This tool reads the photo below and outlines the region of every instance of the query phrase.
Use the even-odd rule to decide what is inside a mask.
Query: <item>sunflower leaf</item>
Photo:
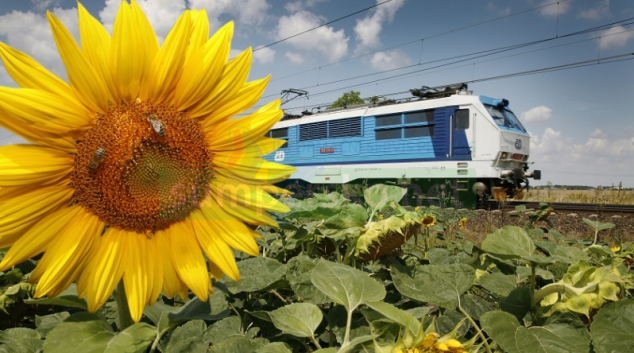
[[[591,332],[594,348],[597,353],[616,352],[629,352],[634,345],[634,335],[631,334],[634,332],[634,322],[632,319],[634,316],[634,300],[628,299],[622,301],[609,304],[602,308],[594,318],[591,327]]]
[[[47,352],[58,353],[63,353],[75,351],[77,347],[81,347],[82,352],[103,352],[112,353],[116,352],[135,353],[139,353],[144,352],[155,337],[156,329],[150,325],[143,323],[138,323],[127,328],[119,334],[115,333],[107,322],[106,322],[97,315],[84,312],[80,312],[70,316],[51,331],[44,342],[43,349]]]
[[[312,272],[312,281],[314,285],[336,303],[344,306],[348,311],[352,311],[361,304],[382,300],[386,294],[385,287],[370,277],[365,273],[352,267],[346,265],[335,263],[320,259]]]
[[[323,320],[323,315],[320,309],[316,305],[308,303],[293,303],[270,312],[270,316],[275,327],[285,333],[298,337],[310,337],[314,336],[314,332]]]
[[[237,264],[240,274],[240,281],[236,282],[228,280],[225,283],[229,291],[233,294],[244,292],[250,292],[273,289],[289,285],[284,279],[286,272],[286,265],[272,258],[256,257],[240,261]]]
[[[11,328],[0,332],[0,348],[0,352],[13,353],[32,353],[41,352],[43,345],[42,337],[38,331],[26,328]]]

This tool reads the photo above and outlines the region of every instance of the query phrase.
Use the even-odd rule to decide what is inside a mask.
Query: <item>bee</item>
[[[88,167],[92,170],[94,170],[98,168],[101,164],[104,161],[106,152],[105,148],[101,147],[99,147],[94,152],[92,160],[89,162]]]
[[[165,131],[166,127],[164,123],[154,114],[149,112],[146,116],[146,118],[151,125],[154,130],[160,137],[164,137],[165,135]]]

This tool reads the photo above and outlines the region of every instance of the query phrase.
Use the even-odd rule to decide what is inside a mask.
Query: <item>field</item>
[[[594,190],[562,190],[556,189],[552,190],[544,189],[532,189],[528,191],[523,200],[528,201],[551,202],[591,203],[600,204],[613,204],[634,205],[634,190],[624,190],[602,189],[599,188]]]
[[[634,263],[633,226],[632,218],[574,217],[544,210],[492,211],[403,207],[398,204],[404,190],[395,186],[376,185],[364,191],[363,204],[350,202],[338,193],[320,194],[305,200],[282,198],[291,213],[275,215],[280,227],[259,227],[261,256],[255,257],[235,253],[241,279],[236,282],[224,277],[214,283],[214,294],[204,303],[189,294],[168,298],[163,295],[155,305],[146,308],[142,322],[126,327],[122,318],[125,314],[113,298],[95,313],[87,313],[85,300],[78,297],[74,284],[57,298],[31,299],[34,287],[26,281],[37,260],[32,260],[0,275],[0,324],[0,352],[65,352],[72,351],[129,352],[344,353],[348,352],[403,353],[481,353],[506,352],[587,353],[630,352],[634,344],[634,285],[631,268]]]

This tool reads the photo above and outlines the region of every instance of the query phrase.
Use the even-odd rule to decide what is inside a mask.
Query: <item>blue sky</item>
[[[634,95],[634,3],[630,0],[458,0],[436,1],[408,0],[298,0],[138,0],[160,38],[165,37],[178,16],[185,8],[207,8],[212,30],[233,19],[236,30],[232,46],[234,55],[248,47],[258,48],[375,5],[380,5],[293,38],[255,51],[251,80],[272,74],[272,79],[261,103],[279,97],[282,90],[292,88],[308,90],[310,99],[297,99],[282,106],[291,114],[326,106],[346,91],[357,90],[364,97],[385,95],[389,98],[405,98],[410,88],[468,82],[473,93],[510,99],[510,105],[533,136],[531,143],[533,168],[542,169],[543,183],[610,186],[622,182],[624,186],[634,187],[634,121],[631,105]],[[46,22],[45,10],[53,11],[77,37],[76,1],[70,0],[3,0],[0,4],[0,40],[31,55],[52,71],[65,78],[65,72]],[[120,0],[88,0],[81,3],[109,29],[112,25]],[[16,143],[22,140],[0,129],[0,144]],[[0,64],[0,85],[15,85]]]

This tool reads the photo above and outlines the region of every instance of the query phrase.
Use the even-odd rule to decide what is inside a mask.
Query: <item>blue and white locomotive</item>
[[[384,105],[374,104],[331,110],[281,121],[275,125],[269,133],[271,137],[288,140],[286,145],[264,158],[294,166],[298,169],[283,186],[295,192],[295,197],[309,196],[311,192],[351,185],[365,186],[381,183],[400,185],[409,189],[409,195],[420,205],[426,201],[437,205],[442,198],[453,199],[453,204],[464,206],[464,201],[490,197],[519,197],[528,186],[528,178],[540,179],[540,170],[529,172],[530,136],[519,120],[509,108],[508,100],[475,95],[463,88],[447,93],[425,95],[417,100]]]

